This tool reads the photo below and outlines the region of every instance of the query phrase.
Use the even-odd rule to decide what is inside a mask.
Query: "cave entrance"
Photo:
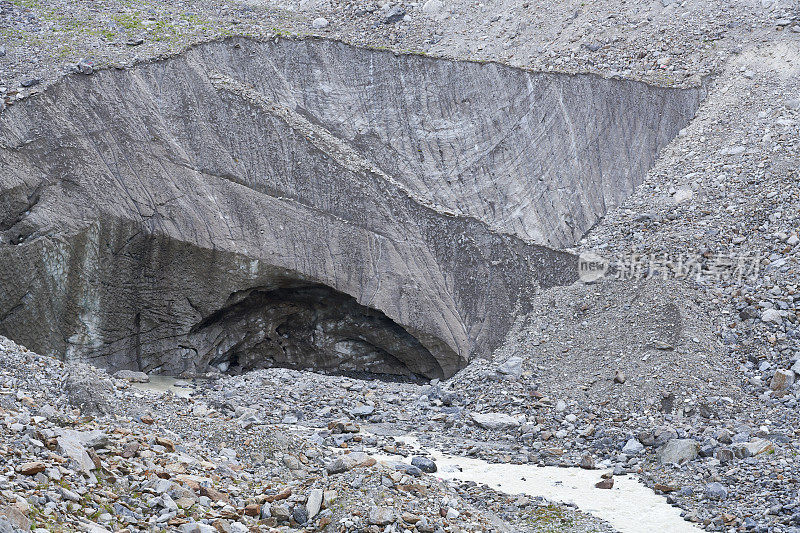
[[[192,335],[197,344],[215,346],[208,357],[209,365],[227,373],[239,373],[261,368],[281,367],[387,379],[411,380],[442,378],[444,373],[440,363],[413,335],[380,311],[359,304],[353,297],[320,283],[297,286],[251,290],[245,293],[237,293],[232,302],[200,322],[193,330]]]

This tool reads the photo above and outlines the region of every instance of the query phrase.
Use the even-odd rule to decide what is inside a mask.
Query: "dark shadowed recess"
[[[350,375],[400,379],[444,378],[443,369],[430,352],[412,335],[380,311],[358,304],[354,298],[319,283],[302,286],[271,289],[255,289],[204,319],[194,327],[191,336],[212,339],[217,351],[209,363],[224,372],[239,373],[260,368],[280,367],[313,370]]]

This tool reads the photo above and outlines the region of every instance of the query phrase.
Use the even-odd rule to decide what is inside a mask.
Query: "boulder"
[[[321,489],[313,489],[309,492],[306,504],[306,510],[308,519],[313,519],[320,511],[322,505],[324,493]]]
[[[783,391],[789,388],[794,383],[795,375],[792,370],[779,369],[774,374],[770,382],[770,389],[774,391]]]
[[[113,374],[113,377],[126,380],[130,382],[137,383],[147,383],[150,381],[150,377],[146,373],[137,371],[127,370],[123,369],[118,371]]]
[[[435,462],[429,458],[425,457],[419,456],[412,458],[411,464],[419,469],[423,472],[430,473],[435,473],[437,470],[437,466]]]
[[[523,369],[523,358],[515,356],[510,358],[500,365],[497,370],[499,373],[514,379],[518,379],[522,375]]]
[[[699,443],[691,439],[673,439],[668,442],[659,449],[656,453],[659,460],[662,464],[672,463],[679,464],[688,461],[694,460],[698,456],[699,448]]]
[[[637,439],[632,438],[627,441],[622,450],[626,455],[637,455],[644,450],[644,445],[640,443]]]
[[[513,417],[507,414],[494,412],[484,413],[473,412],[470,416],[474,423],[485,429],[494,430],[507,430],[519,427],[524,420],[524,416],[520,417],[520,416]]]
[[[728,492],[727,488],[720,483],[716,482],[712,482],[705,485],[704,492],[706,498],[714,500],[723,500],[727,498]]]

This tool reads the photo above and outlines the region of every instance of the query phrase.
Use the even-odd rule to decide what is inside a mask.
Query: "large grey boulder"
[[[539,288],[571,283],[577,276],[576,257],[551,249],[574,241],[639,183],[658,152],[692,116],[702,95],[700,89],[674,90],[597,77],[534,73],[494,64],[484,65],[357,49],[340,43],[313,39],[270,42],[233,39],[199,45],[174,58],[85,76],[74,75],[0,114],[0,332],[40,352],[118,369],[179,374],[277,365],[446,377],[474,357],[487,355],[504,340],[516,312],[525,312]]]
[[[65,366],[64,390],[69,401],[72,406],[79,409],[83,414],[92,416],[110,414],[114,412],[114,387],[110,380],[105,373],[87,364],[74,362]]]
[[[674,463],[679,464],[696,459],[699,451],[699,443],[691,439],[673,439],[662,446],[657,452],[657,457],[662,464]]]

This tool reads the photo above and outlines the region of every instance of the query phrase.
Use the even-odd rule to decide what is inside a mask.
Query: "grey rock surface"
[[[198,46],[175,58],[140,65],[133,69],[72,76],[0,114],[0,164],[9,171],[0,178],[0,332],[39,351],[119,369],[177,374],[278,365],[447,377],[475,357],[487,355],[502,342],[516,313],[525,311],[537,289],[574,281],[575,257],[546,247],[570,244],[632,190],[662,148],[694,113],[703,91],[666,89],[596,77],[532,73],[499,65],[449,61],[363,50],[327,40],[283,40],[266,43],[233,39]],[[430,86],[449,87],[430,94]]]
[[[679,464],[693,460],[698,457],[699,444],[695,441],[691,439],[672,439],[657,451],[657,457],[662,464],[667,464],[672,463]]]

